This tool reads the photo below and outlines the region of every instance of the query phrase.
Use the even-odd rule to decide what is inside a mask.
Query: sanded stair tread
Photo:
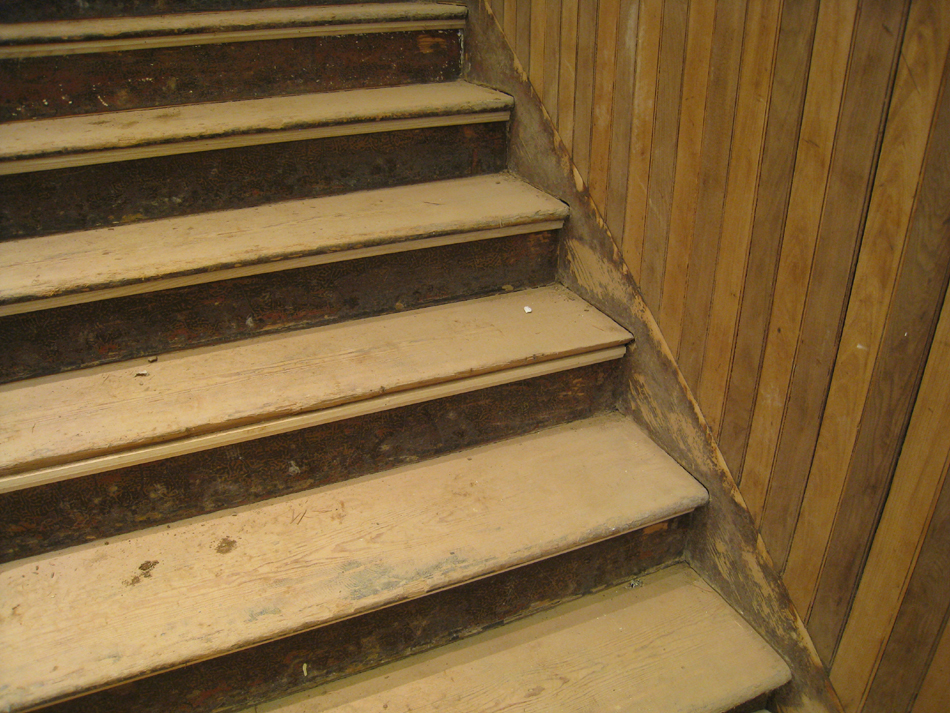
[[[163,148],[171,152],[188,150],[188,142],[239,136],[249,140],[274,132],[284,137],[288,131],[319,127],[347,125],[370,122],[377,124],[382,120],[485,113],[492,115],[509,110],[512,105],[512,98],[494,90],[460,81],[451,82],[350,90],[325,93],[163,107],[15,122],[0,125],[0,159],[8,172],[15,170],[17,161],[68,154],[78,154],[172,144]]]
[[[629,333],[565,288],[552,286],[381,316],[165,355],[156,364],[138,360],[0,386],[0,473],[7,474],[149,444],[325,408],[390,393],[613,347],[629,341]]]
[[[517,711],[521,713],[575,713],[579,711],[635,711],[639,713],[720,713],[776,689],[791,679],[787,665],[716,592],[686,565],[676,565],[641,578],[642,587],[622,586],[405,660],[316,689],[254,708],[255,713],[377,713],[400,713]]]
[[[0,699],[8,710],[33,705],[305,630],[554,555],[688,512],[706,502],[706,491],[628,419],[612,413],[289,497],[22,561],[0,568],[0,586],[5,598],[0,635],[5,661],[0,682]]]
[[[78,40],[234,31],[270,27],[313,25],[367,24],[385,22],[465,19],[467,11],[463,5],[403,2],[332,6],[249,9],[245,10],[156,15],[140,17],[121,17],[7,24],[0,26],[0,44],[56,42]]]
[[[567,216],[567,205],[505,173],[374,190],[211,213],[0,243],[0,306],[0,315],[97,299],[93,291],[126,286],[123,295],[231,277],[236,267],[259,266],[242,274],[275,269],[275,262],[306,256],[323,256],[322,261],[345,259],[349,252],[374,248],[393,251],[413,248],[413,241],[434,236],[462,235],[468,239],[528,230],[522,226],[554,221],[560,224]],[[48,305],[28,303],[66,294],[75,297]],[[147,281],[166,280],[187,275],[191,278],[171,284],[141,285]]]

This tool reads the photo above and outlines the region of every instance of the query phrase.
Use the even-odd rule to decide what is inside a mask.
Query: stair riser
[[[18,120],[213,101],[222,101],[455,80],[460,74],[461,38],[460,30],[422,31],[360,34],[145,49],[127,51],[0,60],[0,121]]]
[[[139,16],[178,13],[287,7],[359,4],[367,0],[83,0],[79,3],[75,0],[4,0],[0,5],[0,22],[27,22],[107,17]],[[373,2],[402,2],[406,0],[373,0]]]
[[[0,561],[8,561],[119,534],[326,485],[547,427],[585,418],[612,407],[619,364],[608,362],[257,440],[6,494],[0,497]]]
[[[507,125],[504,121],[487,123],[379,132],[209,151],[4,176],[0,177],[0,239],[44,235],[210,211],[247,207],[277,201],[337,194],[352,191],[499,172],[505,168],[507,156]]]
[[[321,325],[517,289],[547,285],[555,281],[556,233],[542,232],[314,266],[77,305],[0,318],[0,383],[67,371],[74,369],[288,330]]]
[[[49,713],[75,713],[92,710],[103,713],[134,710],[138,713],[204,713],[237,710],[366,670],[482,631],[588,593],[631,580],[640,575],[681,559],[689,516],[683,516],[655,526],[607,540],[579,550],[340,623],[155,676],[44,709]]]

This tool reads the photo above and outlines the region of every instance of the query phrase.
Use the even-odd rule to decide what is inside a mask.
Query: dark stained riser
[[[302,491],[583,418],[613,408],[618,366],[617,361],[594,365],[234,445],[0,495],[0,561],[8,561],[225,509]]]
[[[0,383],[277,332],[322,325],[518,289],[554,283],[557,238],[554,232],[541,232],[332,263],[4,317],[0,317]]]
[[[238,710],[335,680],[451,642],[552,607],[560,603],[625,582],[637,585],[636,576],[681,560],[690,517],[686,515],[536,563],[335,624],[161,674],[42,709],[48,713],[124,713],[131,710],[141,713],[206,713]]]
[[[144,49],[126,51],[0,60],[0,121],[7,121],[214,101],[221,101],[456,80],[461,67],[461,30],[426,30],[420,31],[357,34]]]
[[[160,14],[306,6],[359,4],[367,0],[81,0],[0,0],[0,22],[27,22],[105,17],[143,16]],[[373,2],[401,2],[405,0],[373,0]]]
[[[497,122],[381,132],[208,151],[128,161],[0,176],[0,239],[37,236],[210,211],[253,206],[284,200],[341,194],[345,192],[492,173],[504,170],[507,160],[507,123]]]

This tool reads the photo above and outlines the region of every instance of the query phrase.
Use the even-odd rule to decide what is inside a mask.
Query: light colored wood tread
[[[170,354],[149,365],[144,359],[0,386],[0,474],[10,474],[211,432],[221,431],[439,383],[613,347],[629,341],[629,333],[564,288],[557,286],[517,292]]]
[[[297,495],[88,545],[0,567],[0,589],[4,594],[0,642],[4,652],[0,696],[8,708],[25,707],[271,640],[522,565],[688,512],[706,502],[705,490],[624,417],[614,413]]]
[[[304,200],[0,243],[0,316],[310,265],[559,227],[568,214],[566,205],[508,174],[495,174]]]
[[[0,25],[0,44],[32,44],[113,39],[230,32],[274,27],[374,25],[381,23],[399,23],[465,19],[467,12],[465,6],[430,3],[400,3],[358,4],[334,6],[275,8],[134,17],[126,17],[8,24]]]
[[[635,711],[639,713],[720,713],[771,691],[790,680],[790,671],[782,659],[687,565],[677,565],[642,578],[636,589],[625,585],[556,608],[494,630],[297,696],[257,706],[253,713],[408,713],[517,711],[521,713],[575,713],[579,711]]]
[[[462,81],[452,82],[351,90],[326,93],[142,109],[0,124],[0,174],[53,169],[174,154],[351,134],[464,123],[506,120],[513,101],[509,95]]]

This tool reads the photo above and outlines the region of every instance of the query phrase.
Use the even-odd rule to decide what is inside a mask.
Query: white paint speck
[[[524,309],[525,313],[530,313],[533,311],[531,307],[527,306],[525,306]]]

